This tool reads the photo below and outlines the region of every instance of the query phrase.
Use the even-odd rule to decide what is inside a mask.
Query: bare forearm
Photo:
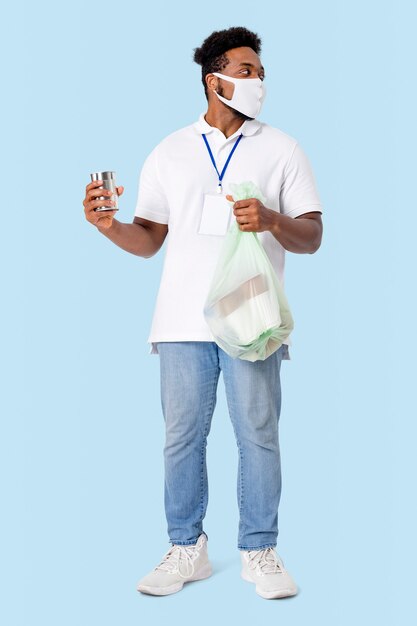
[[[139,224],[133,223],[123,223],[113,218],[111,227],[107,229],[101,228],[98,225],[96,229],[122,249],[135,255],[147,258],[154,255],[157,251],[157,248],[150,232],[147,228]]]
[[[297,253],[313,253],[320,247],[321,241],[321,230],[320,226],[315,220],[301,217],[297,219],[272,210],[271,215],[271,224],[270,231],[286,250]]]

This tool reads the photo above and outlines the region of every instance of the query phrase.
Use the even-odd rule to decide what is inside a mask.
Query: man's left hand
[[[266,207],[255,197],[235,202],[233,206],[233,212],[236,217],[239,229],[243,231],[256,232],[262,232],[267,230],[271,230],[274,224],[274,211]],[[233,198],[230,194],[225,197],[230,201],[233,202]]]

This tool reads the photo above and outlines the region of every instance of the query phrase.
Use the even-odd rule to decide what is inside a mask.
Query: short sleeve
[[[322,207],[311,166],[307,157],[300,145],[297,142],[284,171],[284,179],[281,187],[280,196],[280,212],[294,218],[305,213],[312,211],[318,211],[323,213]]]
[[[140,174],[139,179],[135,216],[139,217],[160,223],[167,224],[169,220],[169,209],[166,196],[159,175],[157,159],[157,148],[155,148],[146,159],[144,163]]]

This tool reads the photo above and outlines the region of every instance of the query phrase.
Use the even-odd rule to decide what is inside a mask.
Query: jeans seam
[[[229,410],[229,415],[231,419],[232,425],[239,454],[240,460],[239,485],[239,496],[238,500],[239,516],[242,520],[243,503],[244,489],[244,481],[243,474],[244,460],[242,446],[241,446],[236,427],[235,428],[234,413],[232,403],[230,403]]]
[[[200,522],[204,521],[203,520],[204,510],[204,473],[205,451],[206,446],[205,443],[208,436],[209,427],[212,414],[214,410],[214,399],[216,395],[216,390],[219,376],[216,376],[213,382],[213,387],[211,393],[209,409],[207,413],[208,417],[205,424],[203,434],[202,445],[200,451],[201,470],[200,477]]]
[[[241,515],[243,508],[244,485],[243,470],[244,463],[243,456],[243,451],[239,441],[238,446],[240,458],[240,479],[239,484],[240,488],[239,499],[239,514]]]

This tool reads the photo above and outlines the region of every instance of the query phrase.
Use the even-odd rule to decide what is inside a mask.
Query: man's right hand
[[[112,224],[113,218],[117,210],[110,208],[104,212],[95,212],[95,208],[104,206],[109,207],[113,206],[115,204],[110,199],[100,200],[95,199],[100,196],[110,196],[112,191],[100,188],[104,181],[97,180],[90,183],[86,186],[86,194],[83,202],[85,215],[87,221],[96,226],[105,229],[109,229]],[[123,186],[116,187],[117,196],[121,196],[124,190]]]

